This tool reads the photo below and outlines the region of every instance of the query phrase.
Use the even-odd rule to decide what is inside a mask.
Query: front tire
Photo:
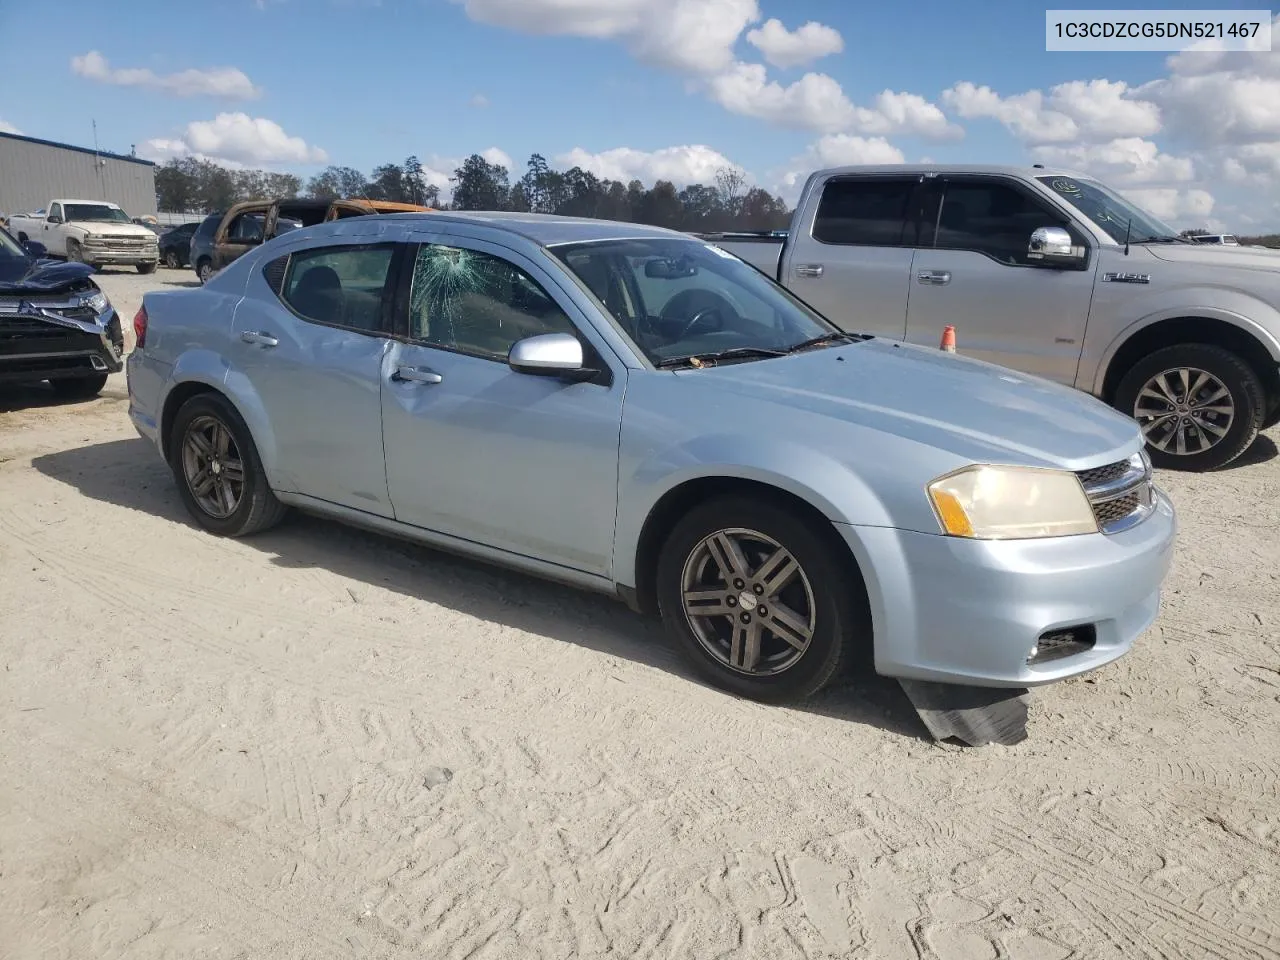
[[[165,253],[164,260],[165,266],[171,269],[177,269],[181,267],[181,264],[177,252],[173,250],[170,250]]]
[[[150,274],[155,272],[157,268],[157,262],[152,262],[150,263],[138,263],[136,267],[138,274]]]
[[[205,529],[220,536],[243,537],[269,529],[281,520],[287,509],[272,492],[247,425],[229,401],[219,394],[201,393],[184,403],[175,416],[169,439],[170,463],[184,504],[197,522]]]
[[[82,400],[94,398],[104,389],[108,380],[108,374],[100,374],[88,377],[61,379],[50,380],[51,385],[56,396],[65,400]]]
[[[207,259],[202,259],[198,264],[196,270],[199,280],[202,285],[206,283],[212,274],[212,268],[211,261]]]
[[[1146,438],[1148,453],[1156,467],[1188,471],[1206,471],[1224,468],[1242,455],[1253,442],[1261,428],[1266,410],[1265,392],[1260,378],[1244,360],[1229,350],[1211,344],[1181,344],[1158,350],[1140,360],[1122,379],[1116,390],[1115,407],[1138,421]]]
[[[808,519],[761,499],[733,497],[710,501],[694,508],[674,526],[659,556],[656,577],[658,604],[665,625],[697,672],[713,685],[749,699],[774,703],[800,700],[815,694],[831,681],[858,639],[869,642],[870,629],[861,582],[850,582],[850,573],[831,540]]]

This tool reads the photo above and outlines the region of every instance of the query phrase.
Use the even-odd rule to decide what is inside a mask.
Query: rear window
[[[898,246],[903,244],[910,202],[917,185],[915,179],[881,179],[859,178],[829,181],[825,186],[815,218],[813,237],[823,243],[849,245]]]

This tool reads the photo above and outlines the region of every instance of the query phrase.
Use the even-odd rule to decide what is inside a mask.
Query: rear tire
[[[803,516],[760,499],[736,496],[709,501],[694,508],[674,526],[661,551],[656,572],[657,599],[664,624],[698,674],[716,687],[749,699],[774,703],[801,700],[816,694],[833,679],[858,639],[870,640],[870,622],[860,584],[850,583],[849,569],[826,534]],[[779,576],[791,563],[795,569],[788,576]],[[743,598],[754,604],[749,612]]]
[[[169,460],[184,504],[197,522],[206,530],[219,536],[242,537],[261,532],[277,524],[288,511],[271,490],[247,425],[232,404],[220,394],[207,392],[195,395],[182,405],[175,416],[168,439]]]
[[[165,266],[171,269],[179,269],[182,265],[179,259],[177,252],[173,250],[166,251],[164,258]]]
[[[1224,468],[1242,455],[1253,442],[1261,428],[1266,410],[1264,388],[1256,372],[1236,354],[1216,345],[1192,343],[1165,347],[1141,359],[1128,371],[1117,387],[1114,405],[1142,425],[1149,455],[1156,467],[1189,471],[1206,471]]]
[[[108,374],[99,374],[94,376],[79,378],[56,379],[50,381],[54,392],[60,399],[71,400],[90,399],[97,396],[104,388],[108,379]]]

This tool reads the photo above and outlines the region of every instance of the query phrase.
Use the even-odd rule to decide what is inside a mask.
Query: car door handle
[[[443,379],[441,375],[427,368],[403,365],[399,365],[392,374],[391,379],[396,382],[401,382],[425,384],[440,384]]]
[[[796,277],[809,278],[820,278],[823,274],[824,268],[822,264],[798,264],[795,268]]]
[[[268,333],[251,331],[246,331],[241,333],[241,340],[247,343],[260,345],[266,347],[274,347],[278,345],[278,339]]]
[[[934,270],[918,272],[917,279],[918,282],[924,284],[942,285],[950,282],[952,274],[948,271]]]

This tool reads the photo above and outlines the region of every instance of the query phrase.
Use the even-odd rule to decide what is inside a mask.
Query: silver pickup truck
[[[1261,430],[1280,421],[1280,251],[1193,243],[1095,178],[1040,167],[891,165],[844,167],[815,172],[807,181],[787,233],[700,235],[758,267],[843,328],[919,344],[938,344],[947,324],[955,327],[960,353],[1085,390],[1139,420],[1153,461],[1160,466],[1193,470],[1220,468],[1240,457]]]

